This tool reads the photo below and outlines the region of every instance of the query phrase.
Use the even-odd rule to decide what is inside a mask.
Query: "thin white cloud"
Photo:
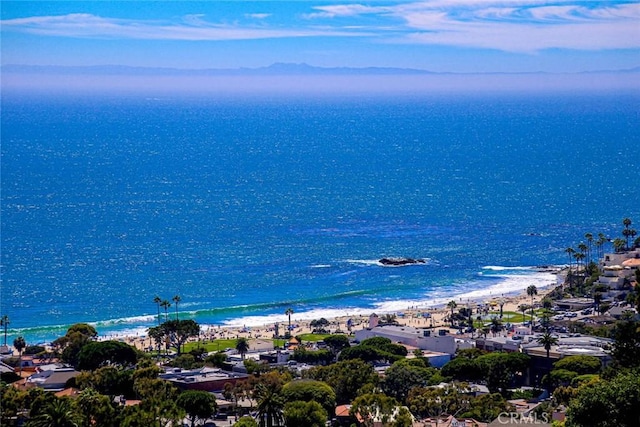
[[[640,48],[640,3],[627,1],[615,2],[605,2],[574,0],[426,0],[419,2],[412,2],[381,6],[364,6],[358,3],[315,7],[318,12],[305,16],[314,19],[353,18],[366,18],[370,21],[372,15],[377,15],[380,20],[386,22],[392,19],[399,23],[393,29],[393,34],[389,34],[390,42],[411,43],[493,49],[506,51],[531,52],[553,48],[588,50]]]
[[[3,31],[17,31],[49,36],[98,38],[164,40],[236,40],[303,37],[353,37],[374,36],[378,42],[452,46],[522,52],[535,52],[546,49],[558,48],[588,50],[640,48],[640,2],[627,1],[543,0],[426,0],[402,3],[392,2],[383,5],[375,2],[367,4],[357,3],[325,4],[309,7],[310,13],[296,17],[298,21],[273,27],[266,25],[269,12],[240,15],[246,24],[217,24],[206,20],[204,14],[185,15],[180,22],[107,18],[83,13],[58,16],[38,16],[0,21]]]
[[[253,13],[249,14],[245,14],[244,16],[247,18],[260,20],[269,18],[269,17],[273,15],[269,13]]]
[[[305,14],[304,18],[308,19],[345,17],[349,17],[366,14],[377,14],[388,8],[384,7],[375,7],[358,4],[353,4],[349,5],[334,5],[316,6],[312,8],[320,12]]]
[[[150,21],[105,18],[90,14],[69,14],[58,16],[44,16],[12,19],[0,21],[3,31],[11,30],[47,36],[94,38],[200,41],[205,40],[236,40],[301,37],[334,36],[332,37],[362,36],[368,34],[351,31],[285,28],[271,29],[262,27],[258,28],[215,24],[203,20],[201,15],[188,15],[178,24]]]

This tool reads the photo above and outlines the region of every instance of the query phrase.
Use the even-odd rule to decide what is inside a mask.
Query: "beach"
[[[189,342],[206,341],[211,342],[217,339],[231,339],[244,338],[248,339],[251,350],[273,349],[271,340],[275,338],[275,323],[251,326],[243,326],[201,325],[201,332],[199,337],[190,339]],[[451,312],[450,308],[442,304],[434,307],[424,308],[408,306],[405,310],[393,312],[375,312],[378,318],[388,314],[395,315],[395,319],[399,325],[420,328],[450,328],[452,333],[458,330],[450,327],[447,317]],[[480,300],[467,299],[463,301],[459,298],[457,302],[456,312],[462,307],[472,307],[475,318],[480,307],[488,308],[490,317],[497,315],[501,302],[503,312],[512,312],[521,313],[520,306],[525,305],[531,306],[532,299],[525,291],[514,294],[492,297]],[[333,333],[340,333],[349,334],[349,328],[353,331],[369,327],[369,318],[372,313],[366,314],[347,315],[327,318],[329,324],[325,329]],[[154,344],[147,336],[125,336],[99,337],[99,339],[118,339],[136,347],[141,350],[153,348]],[[292,335],[297,336],[313,333],[313,328],[310,323],[313,319],[297,316],[293,313],[292,318]],[[546,295],[553,290],[555,286],[538,287],[537,294],[533,296],[533,303],[536,307]],[[279,322],[280,335],[287,329],[287,320]]]

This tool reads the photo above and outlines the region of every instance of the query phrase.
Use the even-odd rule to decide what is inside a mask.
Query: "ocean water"
[[[585,232],[619,237],[624,216],[640,223],[640,179],[636,168],[640,144],[640,96],[619,93],[523,96],[518,94],[436,96],[203,98],[2,96],[1,290],[0,311],[10,317],[9,340],[21,333],[32,343],[53,340],[75,322],[92,322],[102,335],[142,333],[157,320],[156,294],[165,300],[180,295],[179,314],[207,325],[253,325],[286,320],[285,309],[292,307],[294,320],[362,313],[400,311],[410,306],[428,307],[456,298],[480,300],[526,288],[529,284],[547,286],[556,278],[533,267],[568,262],[564,249],[583,241]],[[375,260],[392,255],[426,259],[426,264],[393,268],[380,266]]]

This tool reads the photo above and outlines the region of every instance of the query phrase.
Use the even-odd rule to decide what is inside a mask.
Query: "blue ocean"
[[[564,249],[584,241],[585,232],[620,237],[623,217],[640,224],[640,176],[636,168],[640,145],[640,97],[636,94],[603,93],[509,94],[321,97],[271,96],[253,97],[2,96],[1,288],[0,313],[10,316],[9,341],[21,334],[31,343],[51,341],[76,322],[91,322],[102,335],[142,333],[158,319],[154,296],[169,300],[179,294],[179,315],[207,325],[255,325],[286,320],[285,310],[292,307],[295,319],[400,311],[409,307],[429,307],[452,299],[483,298],[516,292],[530,285],[545,286],[555,283],[555,277],[534,267],[569,263]],[[385,268],[376,261],[383,257],[423,258],[425,264]]]

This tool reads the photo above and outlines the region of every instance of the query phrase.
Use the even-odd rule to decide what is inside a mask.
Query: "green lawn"
[[[218,339],[211,341],[207,341],[205,345],[202,341],[196,342],[192,342],[185,344],[183,352],[187,353],[195,348],[204,348],[207,352],[218,351],[223,351],[227,348],[235,348],[237,340],[235,339]]]

